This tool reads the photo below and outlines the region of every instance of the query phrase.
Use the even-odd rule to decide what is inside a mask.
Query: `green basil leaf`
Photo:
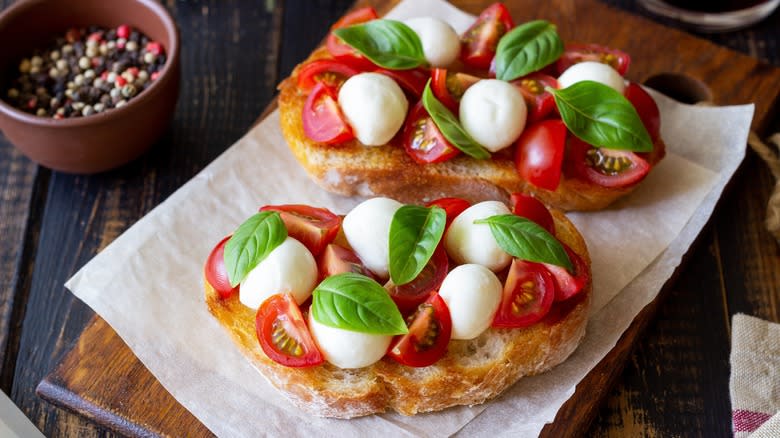
[[[552,92],[562,119],[569,130],[575,135],[587,143],[599,147],[644,152],[650,152],[653,148],[653,143],[637,112],[631,103],[621,94],[609,86],[593,81],[581,81],[563,89],[558,90],[548,87],[547,91]]]
[[[336,36],[365,56],[375,64],[385,68],[397,70],[414,68],[426,63],[422,45],[419,36],[408,26],[398,21],[383,19],[379,19],[334,30]]]
[[[541,69],[557,60],[564,51],[564,44],[557,33],[555,25],[545,20],[535,20],[516,27],[502,37],[499,42],[495,59],[496,75],[497,79],[510,81]]]
[[[272,251],[282,243],[287,238],[287,230],[278,212],[261,212],[254,215],[240,225],[225,245],[224,260],[230,284],[234,287],[240,283],[252,269],[258,265]]]
[[[442,237],[446,223],[446,213],[442,208],[434,206],[430,208],[412,205],[405,205],[396,211],[391,222],[389,234],[389,271],[392,282],[396,285],[402,285],[410,282],[418,276],[430,259]]]
[[[432,93],[429,80],[423,93],[422,98],[423,105],[442,134],[452,145],[466,154],[476,159],[487,159],[491,157],[490,152],[477,142],[467,133],[458,120]]]
[[[327,326],[365,333],[386,335],[405,334],[408,330],[403,317],[385,289],[377,282],[363,275],[354,273],[344,273],[325,278],[314,290],[311,310],[313,318],[320,323]]]
[[[474,221],[475,224],[488,224],[494,237],[501,248],[512,256],[525,260],[542,263],[548,263],[563,267],[570,271],[574,270],[573,266],[562,244],[546,230],[531,220],[511,214],[491,216],[487,218]]]

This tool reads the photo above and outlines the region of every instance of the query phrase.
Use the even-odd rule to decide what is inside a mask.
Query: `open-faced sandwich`
[[[631,58],[621,51],[593,44],[563,44],[553,24],[540,19],[516,26],[503,4],[497,3],[487,8],[464,34],[459,36],[448,24],[436,18],[422,17],[401,22],[379,18],[371,7],[353,11],[334,25],[325,46],[314,51],[280,86],[279,104],[282,130],[290,148],[312,179],[327,190],[347,195],[387,196],[407,202],[424,202],[437,197],[458,196],[473,201],[508,198],[510,193],[529,192],[547,204],[566,210],[599,210],[634,189],[664,155],[664,144],[659,135],[660,116],[654,100],[637,84],[623,79]]]
[[[489,200],[472,205],[458,198],[437,199],[427,206],[405,205],[388,198],[372,198],[358,205],[343,218],[325,209],[301,205],[265,206],[214,247],[204,266],[207,307],[264,377],[304,411],[320,416],[347,418],[394,410],[407,416],[454,406],[479,404],[497,396],[523,376],[539,374],[564,361],[573,352],[584,335],[591,298],[590,259],[583,239],[570,221],[558,210],[549,210],[532,196],[513,194],[510,205]]]

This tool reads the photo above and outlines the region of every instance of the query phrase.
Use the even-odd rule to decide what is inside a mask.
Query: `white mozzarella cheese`
[[[407,113],[408,102],[400,86],[392,79],[385,75],[377,73],[361,73],[351,77],[341,86],[338,96],[338,102],[343,113],[359,141],[365,145],[372,146],[384,145],[393,137],[403,124]]]
[[[317,322],[309,312],[309,328],[314,340],[326,361],[340,368],[347,369],[364,367],[375,363],[384,356],[393,338],[391,335],[379,335],[356,332],[327,326]]]
[[[244,305],[256,310],[266,298],[278,293],[291,293],[298,304],[303,303],[311,294],[316,284],[318,272],[316,262],[310,251],[301,243],[293,238],[289,237],[276,248],[250,272],[240,284],[239,299]]]
[[[392,199],[379,197],[367,200],[358,205],[344,217],[342,224],[343,231],[350,245],[367,268],[382,278],[387,278],[389,261],[389,229],[394,214],[403,204]]]
[[[559,84],[562,89],[578,82],[589,80],[601,83],[610,87],[623,94],[625,87],[625,82],[623,78],[617,71],[607,64],[593,61],[588,61],[575,64],[562,73],[558,79]]]
[[[502,215],[512,213],[504,203],[496,201],[485,201],[469,207],[453,220],[444,238],[445,249],[452,259],[459,264],[472,263],[482,265],[493,271],[498,271],[506,267],[513,258],[499,246],[487,224],[475,224],[474,221],[496,215]]]
[[[446,22],[437,18],[431,17],[418,17],[404,21],[420,38],[426,60],[432,67],[446,67],[456,60],[460,52],[461,45],[459,36],[451,26]]]
[[[527,115],[527,110],[525,102],[519,90],[508,82],[492,79],[485,79],[479,81],[467,89],[462,98],[459,107],[460,121],[464,128],[473,139],[492,152],[500,150],[509,146],[518,139],[525,126]]]
[[[439,293],[448,306],[452,322],[452,339],[461,339],[466,340],[475,338],[490,326],[502,299],[502,287],[501,283],[494,273],[483,266],[475,264],[464,264],[453,269],[445,278],[440,288]]]

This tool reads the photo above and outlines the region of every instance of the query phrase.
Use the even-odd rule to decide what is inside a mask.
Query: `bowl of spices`
[[[19,0],[0,15],[0,41],[11,42],[0,45],[0,129],[9,141],[33,161],[50,168],[71,173],[95,173],[115,168],[140,156],[162,135],[171,120],[178,97],[180,69],[178,32],[172,18],[163,6],[153,0],[124,0],[118,3],[101,0]]]

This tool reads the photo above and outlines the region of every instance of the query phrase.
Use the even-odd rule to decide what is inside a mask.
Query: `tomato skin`
[[[262,349],[269,358],[278,363],[290,367],[307,367],[319,365],[324,362],[324,357],[317,347],[302,316],[301,312],[292,295],[285,293],[274,295],[265,300],[258,309],[255,320],[256,334]],[[293,348],[300,347],[300,351],[284,351],[283,346],[277,345],[280,337],[286,345],[292,344]],[[293,339],[288,344],[284,341],[288,338]]]
[[[449,310],[445,302],[436,292],[432,292],[425,302],[419,305],[415,314],[410,317],[409,328],[409,333],[397,336],[391,344],[387,355],[401,364],[414,367],[423,367],[431,365],[445,355],[451,336],[452,323]],[[430,342],[428,335],[436,336],[431,345],[424,345],[425,342]]]
[[[446,222],[445,231],[456,217],[466,209],[472,205],[469,202],[463,199],[454,197],[444,197],[446,198],[441,198],[431,201],[426,204],[427,207],[436,206],[443,208],[446,213]]]
[[[332,56],[337,59],[349,59],[352,64],[360,67],[361,70],[371,70],[377,67],[372,62],[356,51],[350,46],[342,42],[332,31],[341,28],[370,21],[378,18],[376,11],[371,7],[364,7],[355,10],[342,17],[331,27],[331,31],[326,40],[326,45],[327,49]]]
[[[513,193],[510,198],[510,208],[513,214],[529,219],[546,229],[550,234],[555,235],[555,227],[554,220],[549,210],[542,202],[530,195],[522,193]]]
[[[481,69],[488,69],[496,53],[497,44],[501,37],[514,27],[514,23],[506,7],[501,3],[494,3],[481,12],[474,24],[471,25],[461,37],[461,51],[460,58],[464,64]]]
[[[560,88],[558,81],[553,77],[543,73],[536,72],[510,82],[519,89],[526,103],[528,110],[528,115],[527,124],[531,124],[545,118],[557,108],[552,94],[545,90],[545,87],[550,87],[556,89]]]
[[[562,244],[570,259],[574,268],[574,273],[572,274],[562,267],[550,264],[543,264],[552,275],[555,281],[555,301],[562,301],[570,298],[581,292],[588,283],[590,279],[588,268],[583,259],[577,254],[567,245],[562,243]]]
[[[218,294],[221,299],[226,299],[239,291],[239,284],[235,288],[231,287],[224,261],[224,251],[225,245],[231,236],[227,236],[220,241],[212,250],[207,259],[204,269],[204,273],[206,280],[209,284]]]
[[[338,104],[336,90],[318,81],[309,95],[304,106],[302,117],[304,132],[311,140],[328,144],[337,144],[353,139],[354,135]]]
[[[374,277],[373,273],[366,267],[355,253],[349,249],[334,243],[330,243],[326,247],[318,259],[318,270],[320,281],[324,278],[342,273],[352,272],[361,274],[373,279]]]
[[[449,72],[445,69],[437,68],[432,70],[431,75],[431,88],[435,97],[455,115],[459,114],[459,103],[466,90],[472,85],[480,80],[480,78],[465,73],[457,72]]]
[[[607,188],[617,188],[630,186],[639,182],[648,174],[651,166],[648,162],[637,154],[629,151],[607,149],[594,147],[571,135],[568,140],[569,150],[567,167],[573,175],[585,181]],[[594,167],[590,156],[604,156],[608,159],[624,160],[630,163],[629,167],[615,174],[607,174]]]
[[[410,112],[406,120],[403,132],[403,141],[404,147],[408,155],[416,162],[421,164],[442,162],[450,159],[458,155],[460,151],[449,143],[439,130],[420,100]]]
[[[637,83],[632,82],[624,89],[624,96],[632,103],[649,134],[654,143],[660,137],[660,112],[657,105],[652,97]]]
[[[518,173],[522,178],[535,186],[548,190],[556,190],[560,182],[567,134],[567,129],[563,121],[555,119],[541,121],[526,128],[517,141],[515,153],[515,163]]]
[[[326,246],[334,240],[341,226],[341,217],[324,208],[317,208],[306,205],[290,204],[288,205],[269,205],[261,207],[259,211],[274,211],[279,212],[290,236],[301,242],[315,257],[322,253]]]
[[[385,286],[390,296],[398,307],[402,314],[406,314],[415,309],[422,302],[427,298],[432,291],[438,290],[440,286],[447,274],[449,265],[448,257],[442,245],[438,245],[431,258],[418,277],[408,283],[399,286],[394,285],[390,279]]]
[[[416,99],[421,97],[430,76],[427,69],[415,68],[416,69],[402,70],[396,70],[376,69],[374,72],[383,74],[390,77],[406,92]]]
[[[359,70],[340,61],[329,59],[318,59],[310,62],[304,65],[300,70],[298,74],[298,87],[306,92],[311,89],[319,82],[323,82],[328,85],[337,89],[348,78],[360,72]]]
[[[504,286],[502,301],[492,323],[492,327],[499,327],[520,328],[529,326],[541,320],[549,312],[555,297],[555,285],[553,276],[542,264],[514,258],[510,267],[507,279]]]
[[[630,65],[631,59],[628,54],[619,50],[596,44],[566,44],[564,52],[558,60],[555,65],[558,76],[572,65],[584,61],[592,61],[601,62],[609,65],[615,69],[621,76],[625,76]]]

